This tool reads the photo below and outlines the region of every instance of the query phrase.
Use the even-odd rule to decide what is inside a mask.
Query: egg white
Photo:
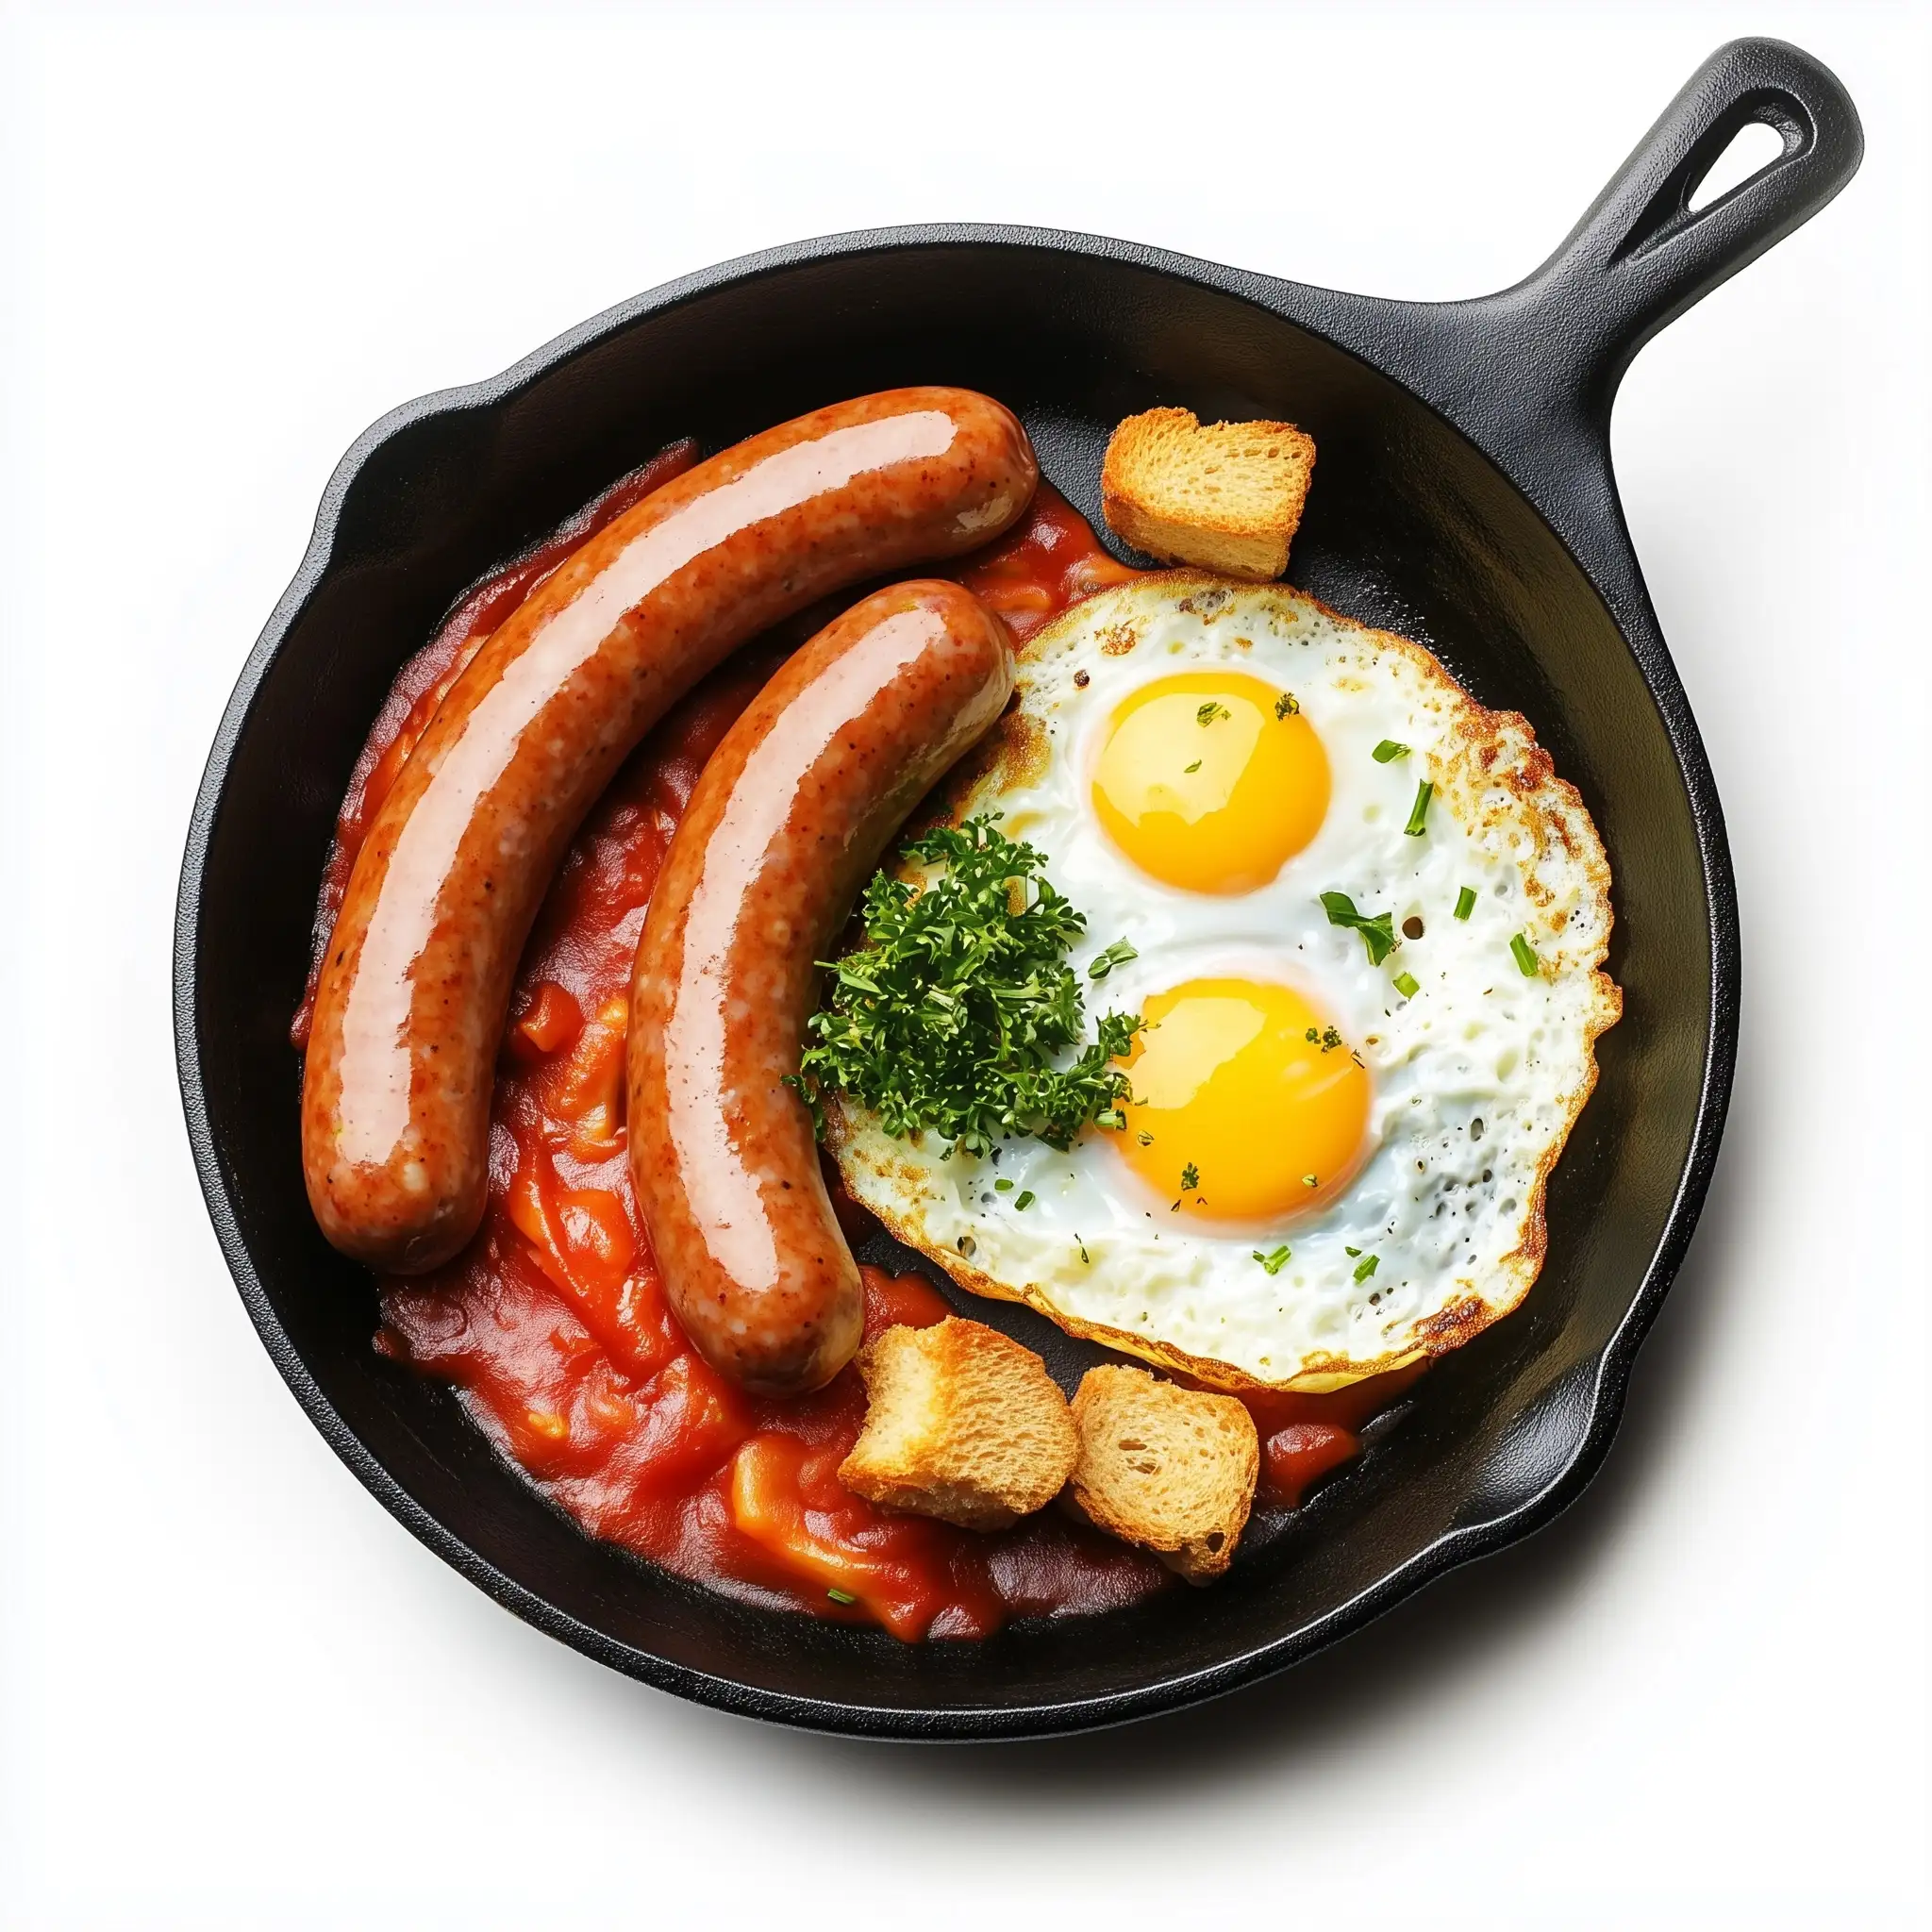
[[[1065,1327],[1225,1386],[1331,1388],[1457,1345],[1520,1303],[1541,1268],[1545,1179],[1595,1079],[1594,1039],[1620,1015],[1621,994],[1601,970],[1611,924],[1608,863],[1590,817],[1521,718],[1478,707],[1422,646],[1352,623],[1289,589],[1173,571],[1091,598],[1033,637],[1021,652],[1018,705],[943,792],[942,817],[1000,811],[1003,830],[1041,849],[1047,876],[1089,920],[1074,962],[1091,1008],[1136,1010],[1149,995],[1193,977],[1236,975],[1293,985],[1326,1011],[1374,1078],[1367,1158],[1349,1188],[1321,1208],[1272,1222],[1218,1222],[1211,1201],[1156,1199],[1097,1127],[1062,1154],[1026,1138],[977,1160],[922,1137],[895,1141],[849,1098],[833,1100],[826,1136],[850,1191],[903,1241],[935,1258],[968,1291],[1027,1302]],[[1126,694],[1158,677],[1215,665],[1241,670],[1292,692],[1328,755],[1333,791],[1322,829],[1271,883],[1236,897],[1184,891],[1146,875],[1104,833],[1090,806],[1091,771],[1110,716]],[[1421,918],[1424,932],[1374,965],[1358,933],[1328,923],[1322,891],[1345,891],[1362,913]],[[1086,965],[1118,938],[1139,955],[1096,984]],[[1404,833],[1419,780],[1435,785],[1424,836]],[[1509,948],[1518,932],[1536,949],[1538,969],[1525,976]],[[1378,764],[1371,753],[1385,739],[1410,746],[1407,757]],[[1272,1275],[1255,1257],[1286,1242],[1292,1257]],[[1467,920],[1453,917],[1465,885],[1478,894]],[[1420,984],[1408,999],[1393,984],[1404,971]]]

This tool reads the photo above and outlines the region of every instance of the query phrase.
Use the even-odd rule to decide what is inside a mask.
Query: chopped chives
[[[837,1588],[828,1588],[825,1593],[828,1599],[834,1603],[843,1606],[856,1605],[858,1600],[856,1595]]]
[[[1395,975],[1393,982],[1395,989],[1406,998],[1413,998],[1419,991],[1419,983],[1411,974],[1405,971]]]
[[[1012,1192],[1016,1184],[1009,1178],[1002,1177],[995,1180],[994,1185],[995,1191],[999,1192]]]
[[[1407,757],[1410,751],[1409,746],[1391,740],[1384,739],[1374,748],[1372,755],[1376,763],[1385,764]]]
[[[1476,902],[1477,894],[1474,889],[1464,886],[1460,891],[1453,914],[1457,920],[1466,922],[1470,917]]]
[[[1219,719],[1233,717],[1231,711],[1217,701],[1209,700],[1197,708],[1197,724],[1205,727]]]
[[[1033,1191],[1029,1190],[1021,1192],[1016,1198],[1014,1204],[1016,1211],[1024,1211],[1031,1206],[1037,1197]]]
[[[1378,1257],[1374,1255],[1367,1255],[1362,1257],[1355,1269],[1353,1278],[1357,1283],[1363,1282],[1375,1273],[1378,1265]]]
[[[1184,774],[1191,774],[1201,770],[1203,759],[1197,759],[1184,767]]]
[[[1266,1256],[1259,1250],[1253,1251],[1253,1257],[1272,1276],[1276,1275],[1291,1257],[1291,1251],[1286,1243],[1277,1246]]]
[[[1371,916],[1359,913],[1349,896],[1341,891],[1324,891],[1320,896],[1330,924],[1357,931],[1363,939],[1370,963],[1378,966],[1395,947],[1392,911]]]
[[[1520,970],[1524,976],[1536,976],[1540,968],[1539,957],[1524,934],[1520,932],[1511,937],[1510,949]]]
[[[1432,782],[1424,780],[1420,783],[1407,823],[1403,829],[1407,836],[1421,836],[1425,828],[1425,818],[1433,791]]]

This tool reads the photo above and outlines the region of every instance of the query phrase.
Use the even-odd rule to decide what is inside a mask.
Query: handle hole
[[[1671,243],[1687,229],[1710,217],[1763,175],[1813,151],[1817,131],[1804,108],[1784,91],[1763,88],[1741,96],[1709,125],[1671,170],[1609,260],[1613,266],[1649,254]]]
[[[1689,194],[1686,205],[1689,212],[1696,214],[1763,171],[1786,152],[1787,142],[1780,129],[1762,121],[1752,121],[1741,126]]]

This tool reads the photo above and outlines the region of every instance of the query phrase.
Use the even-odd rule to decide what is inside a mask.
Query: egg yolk
[[[1216,1219],[1274,1219],[1324,1204],[1346,1185],[1365,1156],[1371,1078],[1326,1015],[1298,991],[1285,986],[1232,977],[1193,979],[1142,1001],[1144,1026],[1125,1062],[1133,1099],[1124,1108],[1125,1130],[1109,1135],[1133,1171],[1183,1215],[1198,1213]]]
[[[1131,861],[1165,884],[1200,892],[1236,894],[1265,885],[1316,835],[1331,795],[1329,767],[1320,738],[1279,689],[1244,673],[1213,669],[1174,675],[1143,686],[1121,703],[1109,720],[1091,779],[1094,809],[1108,834]]]

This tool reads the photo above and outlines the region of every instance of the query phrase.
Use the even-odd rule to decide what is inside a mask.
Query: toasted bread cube
[[[1098,1527],[1124,1541],[1148,1548],[1191,1583],[1205,1584],[1227,1571],[1250,1512],[1259,1471],[1259,1438],[1249,1409],[1234,1397],[1188,1390],[1132,1367],[1102,1366],[1087,1372],[1071,1407],[1080,1444],[1070,1498]]]
[[[974,1530],[997,1530],[1041,1507],[1061,1491],[1074,1466],[1077,1441],[1065,1399],[1036,1354],[989,1326],[954,1317],[929,1327],[894,1326],[865,1346],[858,1360],[870,1400],[865,1428],[838,1474],[845,1487],[885,1507],[926,1515]]]
[[[1282,575],[1309,489],[1316,454],[1314,441],[1293,425],[1272,422],[1202,424],[1186,408],[1157,408],[1121,422],[1109,441],[1102,470],[1103,510],[1107,522],[1124,541],[1163,561],[1186,563],[1250,579],[1270,580]]]

